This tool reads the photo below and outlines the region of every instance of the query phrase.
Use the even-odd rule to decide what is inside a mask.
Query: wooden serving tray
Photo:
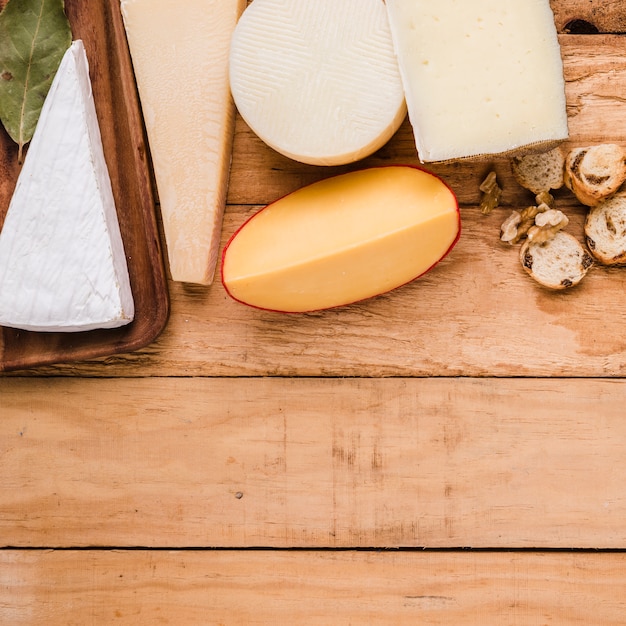
[[[106,158],[109,170],[127,257],[136,310],[135,319],[130,325],[117,329],[70,333],[55,333],[32,332],[0,327],[0,372],[47,364],[82,360],[132,351],[150,344],[163,330],[169,314],[169,298],[155,209],[155,202],[139,103],[118,0],[105,0],[101,2],[86,2],[82,0],[65,0],[66,11],[72,27],[73,39],[83,39],[89,61],[92,84]],[[0,126],[0,225],[4,219],[18,177],[17,147]],[[6,0],[0,0],[0,9],[6,4]]]

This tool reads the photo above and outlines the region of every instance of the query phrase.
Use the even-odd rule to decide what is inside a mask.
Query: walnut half
[[[548,211],[550,207],[546,203],[541,203],[535,206],[529,206],[521,212],[521,222],[516,236],[513,243],[517,243],[527,236],[529,231],[535,224],[536,217],[541,213]]]
[[[550,208],[546,203],[541,203],[536,206],[530,206],[520,211],[514,210],[501,226],[501,240],[512,244],[516,244],[527,236],[528,231],[535,225],[535,219],[538,214],[548,211]]]
[[[502,223],[500,239],[504,242],[511,243],[516,239],[518,232],[518,227],[520,224],[522,217],[519,211],[514,210],[506,220]]]
[[[554,237],[556,233],[563,229],[569,224],[569,220],[565,214],[559,210],[555,209],[550,209],[540,213],[535,218],[535,225],[530,228],[527,235],[529,241],[539,244],[544,243]]]
[[[479,187],[483,194],[480,205],[481,212],[487,216],[494,208],[498,206],[502,195],[502,190],[498,185],[495,171],[491,171],[484,180]]]

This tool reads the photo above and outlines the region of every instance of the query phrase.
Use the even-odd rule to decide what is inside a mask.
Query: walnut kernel
[[[498,206],[502,195],[502,191],[497,182],[496,171],[491,171],[483,181],[479,187],[483,194],[480,205],[481,212],[486,215],[490,213],[494,208]]]
[[[538,214],[535,218],[535,225],[528,230],[527,236],[529,240],[539,244],[544,243],[553,238],[556,233],[563,229],[569,224],[569,218],[559,210],[553,209],[549,209]]]
[[[517,236],[518,230],[518,226],[521,221],[521,212],[514,210],[506,220],[502,223],[500,239],[504,242],[512,243]]]

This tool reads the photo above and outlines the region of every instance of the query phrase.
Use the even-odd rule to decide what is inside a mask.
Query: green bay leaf
[[[44,101],[62,58],[71,43],[72,37],[70,25],[64,10],[64,0],[9,0],[0,14],[0,119],[9,135],[19,145],[19,158],[21,162],[23,148],[32,138]]]

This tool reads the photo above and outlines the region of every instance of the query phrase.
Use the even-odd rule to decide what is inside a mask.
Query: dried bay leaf
[[[23,148],[31,139],[38,121],[42,106],[60,62],[72,39],[71,29],[64,10],[64,0],[9,0],[0,14],[0,119],[9,135],[19,146],[18,160],[22,161]]]

